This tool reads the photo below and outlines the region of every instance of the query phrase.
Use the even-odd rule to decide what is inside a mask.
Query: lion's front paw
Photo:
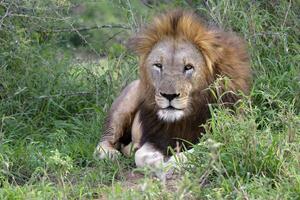
[[[163,165],[164,159],[164,155],[152,147],[152,145],[145,143],[135,154],[135,162],[137,167],[147,167],[158,168]]]
[[[97,159],[107,159],[114,160],[119,156],[122,154],[109,143],[110,142],[105,141],[104,142],[100,142],[96,148],[94,152],[94,158]]]

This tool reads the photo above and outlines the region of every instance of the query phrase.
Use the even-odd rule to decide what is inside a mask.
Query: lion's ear
[[[140,46],[139,43],[141,43],[140,38],[136,35],[128,39],[128,40],[126,44],[127,49],[131,50],[130,51],[135,53],[139,55],[141,51],[139,48],[136,47]]]
[[[151,34],[151,33],[148,29],[148,32],[146,33],[142,31],[138,33],[134,36],[129,39],[126,45],[129,50],[134,52],[135,53],[140,56],[148,54],[151,50],[153,46],[159,39],[157,38],[155,33]]]

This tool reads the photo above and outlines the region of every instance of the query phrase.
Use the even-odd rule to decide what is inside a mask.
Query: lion
[[[205,25],[199,17],[192,11],[180,10],[175,10],[155,17],[152,22],[137,33],[134,37],[129,40],[129,47],[139,56],[139,79],[132,82],[125,88],[113,103],[108,115],[102,136],[94,154],[98,159],[115,159],[121,152],[127,156],[134,152],[136,167],[155,166],[173,160],[171,152],[177,152],[190,149],[192,144],[198,143],[201,136],[205,131],[202,125],[206,123],[211,117],[209,105],[220,102],[212,93],[210,86],[219,81],[217,92],[220,96],[222,104],[231,106],[239,100],[242,94],[248,94],[251,86],[251,72],[249,58],[244,41],[233,32],[226,32],[216,28]],[[228,81],[223,81],[218,77],[226,77]]]

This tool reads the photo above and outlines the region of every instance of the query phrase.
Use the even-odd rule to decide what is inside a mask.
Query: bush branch
[[[59,29],[49,30],[49,32],[59,33],[60,32],[78,32],[91,30],[96,29],[111,29],[115,28],[120,29],[124,29],[128,30],[131,28],[129,27],[124,25],[118,24],[114,24],[116,25],[99,25],[88,27],[83,27],[67,29]]]

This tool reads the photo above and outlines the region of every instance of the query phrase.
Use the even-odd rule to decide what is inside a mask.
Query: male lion
[[[219,83],[218,93],[222,93],[221,101],[227,105],[235,103],[239,99],[238,92],[248,94],[251,82],[251,73],[248,55],[243,41],[233,33],[225,32],[205,26],[194,13],[181,10],[175,10],[154,18],[153,22],[140,31],[129,43],[131,47],[138,55],[140,59],[139,70],[140,78],[127,86],[113,104],[108,116],[103,135],[94,155],[100,159],[107,158],[113,158],[121,150],[126,156],[133,149],[137,150],[135,154],[135,162],[138,167],[147,166],[154,166],[167,160],[169,155],[168,148],[189,148],[189,144],[195,144],[204,131],[202,126],[210,117],[209,104],[216,103],[216,99],[209,88],[220,77],[227,77],[228,81]]]

